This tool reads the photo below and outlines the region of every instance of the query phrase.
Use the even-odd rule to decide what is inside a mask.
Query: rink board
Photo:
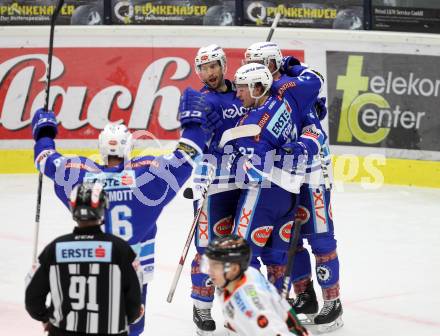
[[[360,182],[364,187],[372,189],[380,187],[383,184],[390,184],[440,188],[440,162],[436,161],[408,160],[392,158],[387,158],[379,156],[368,156],[364,157],[352,155],[335,155],[333,158],[333,173],[337,188],[342,186],[344,182]],[[33,152],[30,150],[0,150],[0,174],[24,174],[37,173],[33,163]],[[100,157],[97,150],[89,149],[61,149],[60,152],[65,155],[76,155],[89,157],[94,160],[99,161]],[[169,153],[169,150],[153,149],[142,151],[142,155],[159,155]],[[135,150],[133,155],[139,155],[141,150]]]
[[[307,63],[326,78],[321,94],[327,97],[328,115],[322,123],[329,136],[331,151],[334,155],[334,174],[336,181],[352,181],[375,186],[384,183],[432,187],[440,187],[440,115],[437,107],[440,94],[440,81],[436,75],[440,66],[440,35],[385,32],[281,28],[276,30],[273,38],[287,55],[292,55]],[[132,131],[141,130],[146,139],[172,142],[179,138],[179,124],[176,117],[181,92],[188,86],[199,88],[201,83],[193,68],[194,56],[200,46],[215,43],[224,47],[228,58],[227,78],[233,78],[234,71],[239,67],[246,46],[264,39],[268,32],[268,27],[172,27],[160,26],[138,27],[74,27],[58,26],[56,32],[49,107],[56,111],[59,127],[56,145],[68,154],[97,154],[92,150],[79,151],[75,148],[96,148],[96,139],[106,123],[123,121]],[[34,173],[30,121],[33,112],[43,105],[44,97],[48,26],[29,29],[25,27],[0,27],[0,173]],[[233,116],[239,111],[232,109],[222,113]],[[65,141],[77,141],[74,146],[66,146]]]

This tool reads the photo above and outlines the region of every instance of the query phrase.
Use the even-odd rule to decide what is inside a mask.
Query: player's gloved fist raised
[[[316,114],[319,119],[319,120],[323,120],[327,114],[326,102],[326,98],[324,97],[320,97],[322,98],[318,98],[312,107]]]
[[[206,132],[210,133],[221,126],[221,118],[213,109],[212,105],[208,102],[203,94],[191,88],[187,88],[183,93],[180,100],[178,118],[183,128],[191,124],[199,124]]]
[[[43,137],[48,137],[54,139],[58,132],[57,125],[57,121],[54,112],[50,111],[47,111],[43,108],[39,108],[35,113],[32,119],[32,133],[33,137],[36,141]]]
[[[302,66],[300,61],[299,60],[292,56],[287,56],[283,57],[282,62],[280,69],[281,73],[283,73],[289,76],[294,77],[298,77],[303,70],[304,70],[304,66]]]

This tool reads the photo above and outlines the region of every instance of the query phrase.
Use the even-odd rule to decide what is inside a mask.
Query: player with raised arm
[[[302,114],[291,113],[293,118],[299,119],[301,134],[297,142],[290,143],[284,148],[291,154],[307,155],[308,159],[305,181],[301,188],[298,210],[296,220],[301,221],[301,235],[308,240],[316,260],[316,273],[318,282],[322,289],[324,304],[318,315],[319,308],[311,277],[311,267],[310,256],[301,239],[296,252],[293,272],[291,276],[296,296],[295,300],[290,301],[298,314],[305,314],[324,331],[332,330],[342,326],[342,307],[339,297],[339,262],[336,250],[337,245],[334,236],[334,229],[330,201],[331,194],[325,174],[330,161],[327,137],[320,123],[326,114],[325,99],[319,99],[312,105],[300,104],[304,93],[297,84],[308,77],[317,75],[293,57],[287,57],[283,59],[279,46],[275,43],[260,42],[252,45],[245,52],[246,62],[261,62],[269,68],[273,76],[272,92],[284,98],[292,105],[298,105]],[[279,252],[266,251],[263,259],[280,259]]]
[[[222,121],[222,125],[214,131],[210,144],[204,148],[205,158],[210,158],[210,160],[201,161],[195,171],[194,181],[194,207],[198,209],[200,194],[197,188],[204,188],[210,169],[215,169],[215,177],[208,190],[207,198],[204,202],[195,233],[195,244],[197,252],[192,262],[191,273],[192,286],[191,297],[194,303],[193,310],[193,319],[199,335],[210,335],[217,328],[211,314],[211,309],[214,296],[214,288],[209,280],[208,275],[200,272],[200,258],[209,242],[214,238],[230,233],[232,229],[233,220],[239,195],[239,191],[234,183],[234,178],[221,162],[223,152],[218,149],[219,142],[224,131],[234,127],[245,112],[240,100],[236,97],[235,86],[225,77],[227,69],[227,61],[226,56],[222,48],[213,44],[199,48],[195,60],[195,70],[204,85],[200,91]]]
[[[182,127],[182,134],[175,151],[165,156],[143,156],[130,159],[132,147],[132,135],[123,124],[107,124],[99,136],[98,146],[104,162],[103,166],[84,157],[65,157],[56,151],[54,140],[57,134],[57,121],[54,113],[41,109],[36,112],[32,119],[33,135],[36,142],[34,150],[36,168],[54,181],[55,194],[68,207],[68,196],[76,184],[83,182],[101,182],[109,198],[109,207],[105,212],[105,232],[114,234],[126,240],[137,254],[137,260],[140,264],[140,274],[143,278],[143,302],[145,303],[148,283],[153,276],[156,227],[156,221],[163,209],[172,199],[191,174],[196,163],[200,157],[208,135],[221,124],[217,115],[212,112],[201,94],[188,88],[183,94],[179,108],[179,117]],[[130,327],[130,335],[138,335],[144,330],[144,317],[138,323]]]
[[[202,262],[202,267],[209,275],[215,285],[219,289],[218,294],[221,304],[227,328],[242,336],[274,335],[285,336],[293,334],[303,336],[309,335],[307,331],[298,320],[293,309],[274,287],[259,271],[252,267],[248,267],[250,263],[252,252],[248,242],[244,239],[236,235],[230,235],[212,240],[206,249]]]

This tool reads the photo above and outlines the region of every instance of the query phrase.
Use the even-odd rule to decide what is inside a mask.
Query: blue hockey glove
[[[221,118],[214,110],[212,104],[208,102],[203,94],[191,88],[187,88],[183,93],[180,100],[178,118],[183,128],[191,124],[198,124],[208,133],[213,132],[217,128],[221,126]]]
[[[285,154],[289,155],[289,162],[285,162],[282,164],[290,164],[293,168],[300,163],[310,163],[315,155],[318,155],[325,140],[324,134],[318,129],[314,125],[305,128],[302,133],[297,142],[293,142],[286,144],[282,147]]]
[[[279,153],[281,156],[281,161],[275,162],[275,166],[284,170],[292,174],[296,174],[297,171],[305,171],[305,166],[307,162],[309,157],[308,155],[307,148],[303,143],[299,142],[292,142],[284,145]]]
[[[280,68],[280,72],[287,75],[291,77],[296,77],[300,76],[301,73],[306,67],[302,65],[300,61],[294,57],[292,56],[286,56],[282,58],[282,63]]]
[[[301,142],[293,142],[286,144],[282,147],[286,154],[288,154],[295,158],[296,160],[301,156],[307,157],[308,156],[308,152],[307,148],[305,144]]]
[[[312,109],[313,111],[319,119],[321,121],[324,119],[327,114],[326,102],[326,98],[324,97],[320,97],[322,98],[317,98],[316,102],[313,104]]]
[[[48,137],[54,139],[58,132],[57,125],[57,121],[54,112],[50,111],[47,111],[43,108],[39,108],[35,113],[32,120],[32,133],[33,137],[36,141],[43,137]]]
[[[324,135],[316,126],[312,125],[303,129],[303,132],[299,138],[298,143],[302,144],[305,148],[307,152],[308,157],[310,158],[320,153],[320,151],[325,139]]]

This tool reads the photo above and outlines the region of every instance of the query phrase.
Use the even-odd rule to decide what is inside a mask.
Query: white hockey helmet
[[[261,62],[268,67],[270,60],[274,60],[276,66],[276,70],[274,72],[278,71],[281,66],[283,57],[280,49],[277,43],[271,42],[257,42],[248,47],[245,53],[245,63],[256,62]]]
[[[272,85],[273,79],[272,75],[268,68],[264,65],[257,63],[250,63],[242,66],[236,71],[234,81],[236,85],[247,84],[252,98],[258,99],[265,95]],[[259,96],[254,96],[253,93],[255,87],[257,83],[261,83],[264,88],[264,92]]]
[[[105,164],[108,164],[108,156],[116,156],[122,158],[128,158],[130,155],[132,148],[133,148],[132,135],[126,126],[122,124],[108,123],[101,132],[99,136],[99,140],[98,144],[99,150]]]
[[[200,73],[201,69],[201,65],[214,61],[219,61],[222,71],[223,75],[226,75],[227,67],[226,56],[222,48],[215,44],[212,44],[205,47],[202,47],[199,49],[195,58],[195,68],[197,73]]]

